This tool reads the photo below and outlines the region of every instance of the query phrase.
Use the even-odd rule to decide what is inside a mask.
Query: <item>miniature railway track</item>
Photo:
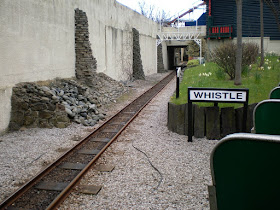
[[[83,176],[90,168],[93,164],[106,149],[120,134],[128,125],[149,102],[153,98],[175,77],[175,70],[162,80],[128,105],[104,123],[96,130],[89,135],[68,151],[62,156],[42,171],[35,177],[28,182],[0,204],[0,209],[56,209],[70,193],[72,189],[76,186]]]

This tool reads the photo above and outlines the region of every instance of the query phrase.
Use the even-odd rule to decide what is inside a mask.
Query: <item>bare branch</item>
[[[138,5],[140,10],[140,14],[141,14],[154,21],[160,23],[160,22],[164,22],[170,19],[170,15],[166,12],[167,11],[161,10],[154,5],[147,5],[145,1],[143,0],[139,1],[138,0]]]

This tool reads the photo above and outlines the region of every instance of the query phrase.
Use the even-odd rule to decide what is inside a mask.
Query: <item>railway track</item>
[[[0,204],[0,209],[56,209],[71,192],[72,189],[76,186],[83,176],[90,168],[100,156],[138,114],[172,79],[175,75],[175,70],[162,80],[109,119],[105,122],[97,129],[82,140],[75,146],[69,150],[63,155],[33,178]]]

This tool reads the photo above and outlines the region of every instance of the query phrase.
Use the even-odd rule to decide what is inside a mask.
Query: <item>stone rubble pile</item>
[[[93,92],[89,91],[89,89],[82,86],[78,86],[73,80],[71,81],[63,81],[60,85],[55,85],[48,91],[52,93],[52,99],[57,103],[59,103],[64,106],[65,110],[69,117],[69,118],[78,123],[88,126],[88,125],[92,126],[96,124],[97,121],[104,119],[104,114],[97,109],[101,106],[100,100],[98,100],[98,92]],[[48,87],[43,87],[46,88]]]
[[[100,120],[104,119],[106,114],[103,110],[102,106],[111,103],[115,103],[117,98],[128,90],[125,86],[110,78],[104,74],[100,73],[101,74],[95,74],[93,82],[93,87],[90,88],[74,80],[58,79],[53,81],[48,85],[44,85],[42,86],[36,83],[21,83],[13,88],[11,121],[9,126],[10,130],[18,130],[22,127],[34,127],[49,128],[56,127],[63,128],[68,126],[71,121],[88,126],[93,126]]]

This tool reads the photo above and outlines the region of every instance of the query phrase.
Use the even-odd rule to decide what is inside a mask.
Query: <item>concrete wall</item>
[[[162,51],[163,59],[164,69],[167,70],[169,65],[168,58],[167,45],[166,41],[165,41],[161,43],[162,45]]]
[[[179,29],[174,27],[162,27],[161,30],[162,33],[191,33],[195,34],[199,33],[200,34],[199,37],[202,38],[200,37],[205,37],[206,35],[206,26],[188,26],[186,27],[180,27]]]
[[[8,125],[10,116],[12,87],[16,84],[22,82],[51,80],[57,77],[68,78],[75,76],[75,36],[74,11],[77,7],[87,13],[89,24],[90,41],[94,57],[97,59],[97,72],[103,72],[115,79],[119,80],[127,78],[127,72],[132,69],[132,28],[136,28],[140,33],[140,39],[141,51],[144,69],[146,75],[152,74],[157,72],[156,60],[156,42],[157,24],[154,22],[118,3],[114,0],[14,0],[1,0],[0,13],[0,47],[1,51],[0,56],[0,107],[1,111],[0,126],[0,132],[4,131]]]

